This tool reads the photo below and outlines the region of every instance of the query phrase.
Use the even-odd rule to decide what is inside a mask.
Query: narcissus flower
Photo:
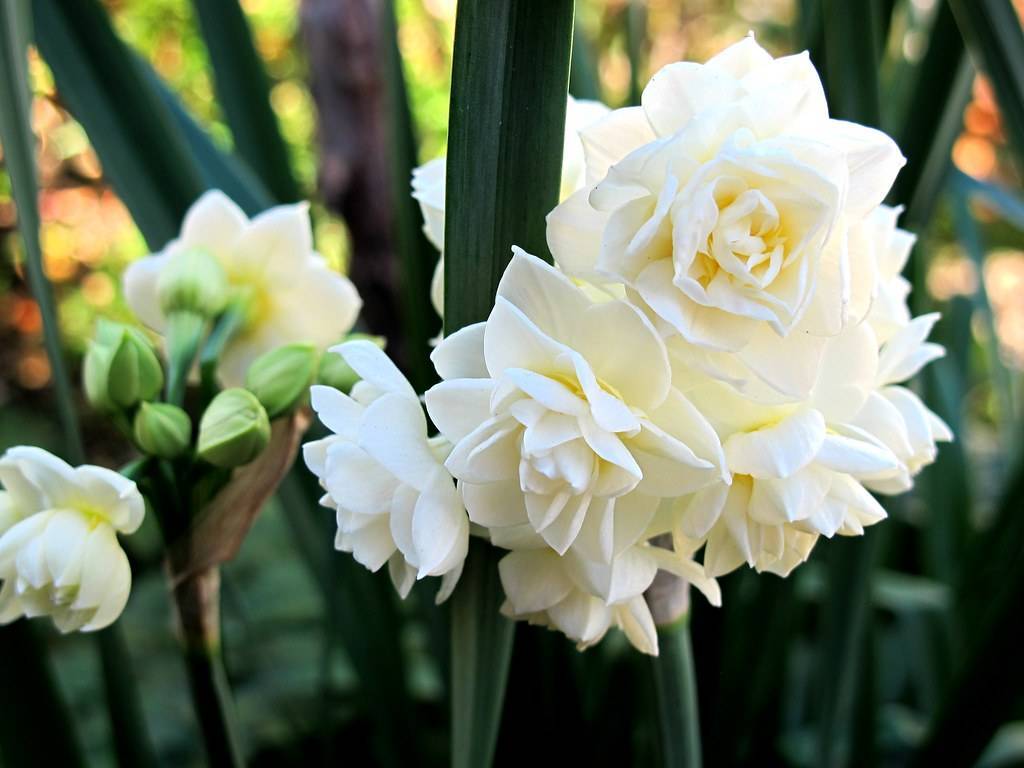
[[[445,464],[459,482],[471,520],[489,528],[528,525],[561,555],[579,539],[587,557],[605,563],[640,539],[654,516],[660,498],[683,495],[723,478],[721,444],[705,419],[673,385],[667,352],[655,328],[638,310],[619,300],[593,301],[568,278],[535,257],[517,249],[498,287],[495,307],[486,322],[464,328],[442,341],[432,356],[443,381],[426,393],[427,410],[443,436],[455,445]]]
[[[825,338],[839,332],[854,310],[866,311],[873,286],[871,274],[848,262],[847,240],[850,226],[880,204],[904,160],[893,142],[880,131],[829,118],[821,83],[806,53],[774,60],[750,36],[702,65],[685,62],[670,65],[657,72],[643,92],[642,106],[617,110],[582,132],[589,183],[549,214],[548,242],[559,265],[572,276],[627,285],[633,299],[655,318],[664,333],[679,335],[700,354],[709,373],[720,365],[723,379],[739,364],[787,397],[804,397],[813,383]]]
[[[451,446],[442,439],[428,439],[426,421],[418,396],[405,378],[377,345],[360,339],[333,348],[361,378],[349,395],[322,385],[311,387],[311,405],[332,436],[304,445],[304,459],[326,492],[320,503],[337,511],[337,549],[353,553],[357,561],[374,572],[387,562],[394,585],[404,598],[418,577],[443,576],[439,600],[445,599],[457,583],[468,548],[469,521],[453,480],[443,463]]]
[[[250,220],[226,195],[216,190],[207,192],[196,201],[185,216],[180,235],[157,254],[135,261],[124,274],[126,301],[143,323],[162,333],[168,324],[159,300],[162,273],[176,255],[190,251],[200,251],[218,260],[228,282],[228,303],[245,313],[241,327],[225,348],[219,362],[218,373],[226,386],[241,386],[250,363],[262,353],[291,342],[308,342],[322,349],[340,339],[354,324],[362,302],[350,280],[329,268],[323,258],[314,251],[307,203],[274,207]]]
[[[144,515],[144,501],[134,483],[113,471],[89,465],[74,468],[40,448],[19,446],[9,450],[0,458],[0,479],[5,489],[0,495],[0,624],[22,617],[50,616],[61,632],[101,630],[117,619],[126,604],[132,583],[129,562],[117,539],[117,533],[131,534],[140,526]]]
[[[609,113],[609,108],[597,101],[575,99],[570,96],[567,101],[560,192],[560,199],[564,199],[584,186],[586,178],[585,159],[579,131]],[[439,157],[415,169],[412,178],[412,195],[419,202],[424,221],[423,231],[430,242],[441,252],[444,247],[445,186],[446,162],[444,157]],[[443,259],[437,262],[431,285],[431,301],[438,314],[443,316],[444,292]]]
[[[563,557],[545,546],[517,550],[505,555],[499,563],[500,578],[507,599],[501,610],[508,617],[560,630],[583,649],[599,642],[612,626],[620,628],[635,647],[643,653],[658,655],[656,626],[644,596],[660,567],[682,575],[702,590],[713,604],[720,605],[720,593],[716,582],[704,576],[700,566],[669,551],[648,545],[636,545],[622,552],[607,564],[588,561],[571,551]]]

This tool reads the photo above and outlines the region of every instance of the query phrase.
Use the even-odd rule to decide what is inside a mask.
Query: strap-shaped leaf
[[[488,317],[500,276],[511,257],[513,243],[535,254],[546,256],[545,215],[557,204],[568,84],[573,12],[572,0],[552,0],[543,4],[526,0],[461,0],[457,9],[447,159],[445,242],[445,327],[447,333]],[[496,565],[499,553],[482,542],[474,540],[452,606],[452,765],[477,768],[491,764],[498,729],[512,644],[512,624],[498,613],[502,598]]]
[[[1010,139],[1016,149],[1018,158],[1024,158],[1024,32],[1011,0],[948,0],[956,20],[975,65],[989,77]]]
[[[254,46],[251,32],[243,10],[237,0],[192,0],[213,70],[217,98],[232,134],[236,153],[244,159],[278,200],[283,202],[298,200],[298,190],[289,162],[287,149],[269,99],[269,84],[266,70]]]

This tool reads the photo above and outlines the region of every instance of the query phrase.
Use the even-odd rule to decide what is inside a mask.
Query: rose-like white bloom
[[[226,386],[242,386],[248,365],[262,353],[291,342],[309,342],[323,349],[339,340],[353,326],[362,303],[356,290],[346,277],[332,270],[314,250],[307,203],[273,207],[250,220],[238,206],[219,190],[205,192],[190,208],[185,217],[179,237],[166,245],[160,252],[132,263],[124,275],[124,291],[129,306],[146,325],[161,333],[167,325],[158,300],[158,283],[161,272],[176,253],[201,248],[216,258],[226,273],[233,299],[245,303],[245,319],[239,331],[229,340],[219,360],[218,373]]]
[[[131,573],[128,560],[117,539],[117,532],[129,534],[138,529],[144,515],[144,501],[134,482],[110,470],[88,464],[74,468],[40,448],[21,446],[9,449],[0,459],[0,481],[5,489],[0,495],[0,624],[22,617],[50,616],[61,632],[100,630],[115,621],[124,609],[131,588]]]
[[[707,541],[703,562],[709,576],[723,575],[745,562],[758,570],[785,575],[806,559],[819,536],[860,535],[865,527],[885,518],[886,512],[864,487],[864,481],[892,476],[901,470],[901,460],[878,438],[856,424],[856,418],[873,393],[878,369],[878,346],[872,329],[864,322],[827,341],[820,373],[810,397],[801,403],[771,404],[749,399],[723,383],[695,375],[686,393],[720,434],[732,485],[717,484],[678,501],[679,531],[690,539]]]
[[[557,262],[572,276],[626,284],[632,299],[653,316],[664,334],[680,334],[709,373],[725,380],[733,379],[738,366],[790,400],[806,397],[815,379],[826,339],[866,313],[874,286],[874,273],[849,262],[849,228],[880,204],[904,160],[893,142],[879,131],[829,118],[821,83],[806,54],[774,59],[749,36],[702,65],[686,62],[669,65],[655,75],[643,92],[642,106],[617,110],[581,132],[587,159],[588,186],[572,195],[549,215],[548,241]]]
[[[428,412],[441,433],[455,445],[445,464],[458,480],[471,521],[491,529],[492,541],[498,529],[528,526],[561,555],[575,544],[587,559],[606,563],[642,538],[655,515],[659,500],[691,492],[722,477],[722,452],[717,437],[705,419],[672,384],[667,349],[646,316],[619,300],[595,301],[557,270],[516,248],[499,286],[495,306],[486,322],[464,328],[444,339],[431,356],[443,381],[425,394]]]
[[[381,349],[370,342],[359,339],[333,348],[361,378],[349,396],[331,387],[315,385],[311,390],[311,405],[332,435],[304,445],[304,459],[327,493],[320,502],[337,511],[336,549],[352,553],[357,561],[374,572],[387,562],[393,583],[404,599],[417,577],[443,576],[439,602],[448,596],[458,580],[468,547],[469,522],[452,478],[442,463],[451,447],[441,438],[428,439],[426,422],[417,393]]]
[[[586,179],[586,171],[584,151],[580,136],[581,130],[609,113],[609,108],[597,101],[575,99],[569,95],[567,102],[559,199],[563,200],[584,186]],[[442,156],[414,169],[412,177],[412,195],[419,202],[424,221],[423,230],[427,238],[438,250],[443,252],[444,236],[446,159]],[[436,265],[431,284],[431,300],[437,313],[443,317],[444,288],[443,257]]]
[[[600,641],[612,625],[619,627],[635,647],[643,653],[658,655],[656,627],[644,595],[659,569],[669,570],[696,585],[714,605],[720,605],[720,592],[716,581],[705,576],[701,566],[670,551],[645,544],[633,546],[619,554],[608,564],[586,560],[572,549],[562,557],[541,542],[539,547],[514,550],[503,557],[499,564],[499,572],[506,599],[501,611],[508,617],[558,629],[584,649]]]
[[[934,313],[912,318],[907,303],[911,285],[901,274],[915,240],[914,235],[895,226],[900,210],[882,206],[869,218],[872,248],[877,260],[879,280],[877,295],[867,319],[880,345],[879,361],[874,390],[853,422],[884,443],[901,462],[899,471],[887,477],[865,481],[868,488],[881,493],[898,493],[911,489],[915,475],[925,466],[933,462],[937,454],[936,442],[948,442],[954,438],[951,429],[909,389],[899,384],[913,378],[925,365],[945,355],[943,346],[925,341],[940,315]]]

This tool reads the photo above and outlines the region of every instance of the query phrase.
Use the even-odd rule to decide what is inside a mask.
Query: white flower
[[[241,386],[249,364],[262,353],[291,342],[308,342],[324,348],[340,339],[353,326],[362,303],[350,280],[330,269],[313,247],[307,203],[274,207],[250,220],[226,195],[214,189],[203,194],[187,211],[179,237],[167,244],[161,252],[134,262],[124,274],[125,297],[130,307],[145,324],[161,333],[167,324],[157,299],[157,283],[162,270],[174,254],[195,247],[214,255],[225,271],[234,299],[246,302],[245,322],[223,350],[217,371],[226,386]]]
[[[446,338],[431,355],[443,380],[425,394],[428,412],[441,433],[455,445],[445,464],[458,480],[471,521],[493,529],[527,525],[561,555],[575,543],[589,559],[605,563],[643,537],[660,499],[690,492],[721,478],[722,448],[708,423],[672,384],[667,352],[656,331],[639,311],[619,300],[594,301],[560,272],[516,248],[499,286],[495,306],[486,322],[466,327]]]
[[[900,460],[899,470],[885,477],[873,478],[865,482],[868,488],[879,493],[898,493],[911,489],[915,475],[925,466],[933,462],[937,454],[936,442],[948,442],[954,438],[951,429],[909,389],[898,385],[914,377],[925,365],[943,356],[946,352],[940,345],[925,341],[940,316],[934,313],[912,318],[906,302],[911,284],[901,275],[914,242],[914,235],[895,226],[900,210],[882,206],[870,218],[873,251],[877,260],[879,280],[877,296],[867,318],[880,346],[879,359],[874,389],[852,422],[887,446]]]
[[[561,201],[584,186],[586,179],[584,150],[580,137],[581,130],[609,113],[609,108],[597,101],[573,99],[570,95],[567,100],[560,192]],[[415,169],[412,176],[412,195],[419,202],[424,221],[423,230],[427,238],[442,253],[444,244],[445,192],[446,161],[444,157],[439,157]],[[443,257],[436,265],[431,284],[431,301],[438,314],[443,316],[444,283]]]
[[[337,549],[353,553],[356,560],[374,572],[386,562],[395,587],[405,598],[417,577],[443,576],[439,601],[448,596],[459,578],[468,547],[469,522],[454,483],[443,462],[450,447],[442,440],[427,438],[427,425],[418,396],[398,369],[376,345],[360,339],[333,348],[361,378],[350,397],[331,387],[314,386],[311,391],[312,406],[325,426],[335,434],[304,446],[304,459],[327,493],[320,502],[337,511]]]
[[[856,417],[874,392],[878,366],[878,344],[870,327],[864,322],[827,341],[820,373],[810,397],[801,403],[769,404],[747,398],[722,382],[696,377],[686,393],[720,435],[728,469],[732,476],[732,485],[716,484],[677,502],[679,532],[690,539],[707,541],[703,562],[709,576],[721,576],[745,562],[758,570],[785,575],[806,559],[819,536],[860,535],[865,527],[885,518],[885,511],[862,484],[870,479],[887,477],[900,471],[901,460],[879,439],[856,424]]]
[[[114,471],[89,465],[74,468],[40,448],[20,446],[10,449],[0,459],[0,480],[6,490],[0,493],[0,623],[7,623],[21,617],[50,616],[61,632],[100,630],[115,621],[124,609],[131,588],[131,573],[128,560],[117,539],[117,532],[129,534],[137,530],[144,516],[144,501],[135,484]]]
[[[720,591],[714,579],[707,578],[699,565],[668,550],[644,544],[632,546],[619,554],[608,564],[586,560],[573,549],[562,557],[540,542],[540,546],[512,551],[499,561],[499,572],[506,599],[501,611],[511,618],[558,629],[584,649],[600,641],[611,626],[619,627],[638,651],[653,655],[659,654],[655,624],[644,596],[659,569],[665,569],[689,581],[702,590],[714,606],[721,605]]]
[[[703,356],[706,370],[726,380],[739,363],[787,398],[805,398],[814,381],[825,340],[868,309],[874,274],[849,262],[848,228],[880,203],[904,161],[894,143],[879,131],[829,118],[821,84],[806,54],[773,59],[749,36],[702,65],[685,62],[669,65],[657,73],[643,91],[642,106],[617,110],[582,132],[589,186],[572,195],[549,215],[548,242],[560,266],[573,276],[626,284],[632,299],[655,317],[663,333],[680,335]]]

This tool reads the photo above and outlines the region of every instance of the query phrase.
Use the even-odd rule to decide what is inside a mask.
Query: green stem
[[[202,734],[209,764],[216,768],[245,766],[234,720],[234,706],[220,648],[219,571],[214,568],[184,578],[174,589],[174,599],[180,622],[184,655],[195,711]]]
[[[503,597],[496,566],[501,553],[482,540],[473,539],[461,579],[451,602],[452,744],[452,767],[457,768],[481,768],[491,764],[497,739],[512,648],[514,624],[499,613]]]
[[[118,766],[155,766],[157,762],[149,737],[138,689],[136,685],[130,652],[119,624],[115,623],[96,634],[102,662],[102,672],[113,733]]]
[[[229,306],[220,316],[202,347],[200,354],[200,374],[202,398],[204,403],[208,402],[217,392],[216,370],[219,359],[226,345],[243,324],[245,317],[245,309],[243,305],[237,304]]]
[[[174,312],[169,316],[166,335],[168,366],[165,398],[167,402],[179,406],[183,404],[188,376],[195,360],[206,325],[206,320],[200,315],[189,312]]]
[[[652,658],[658,714],[659,731],[663,765],[667,768],[699,768],[701,764],[701,744],[697,690],[689,627],[688,615],[675,622],[658,628],[659,655]]]

